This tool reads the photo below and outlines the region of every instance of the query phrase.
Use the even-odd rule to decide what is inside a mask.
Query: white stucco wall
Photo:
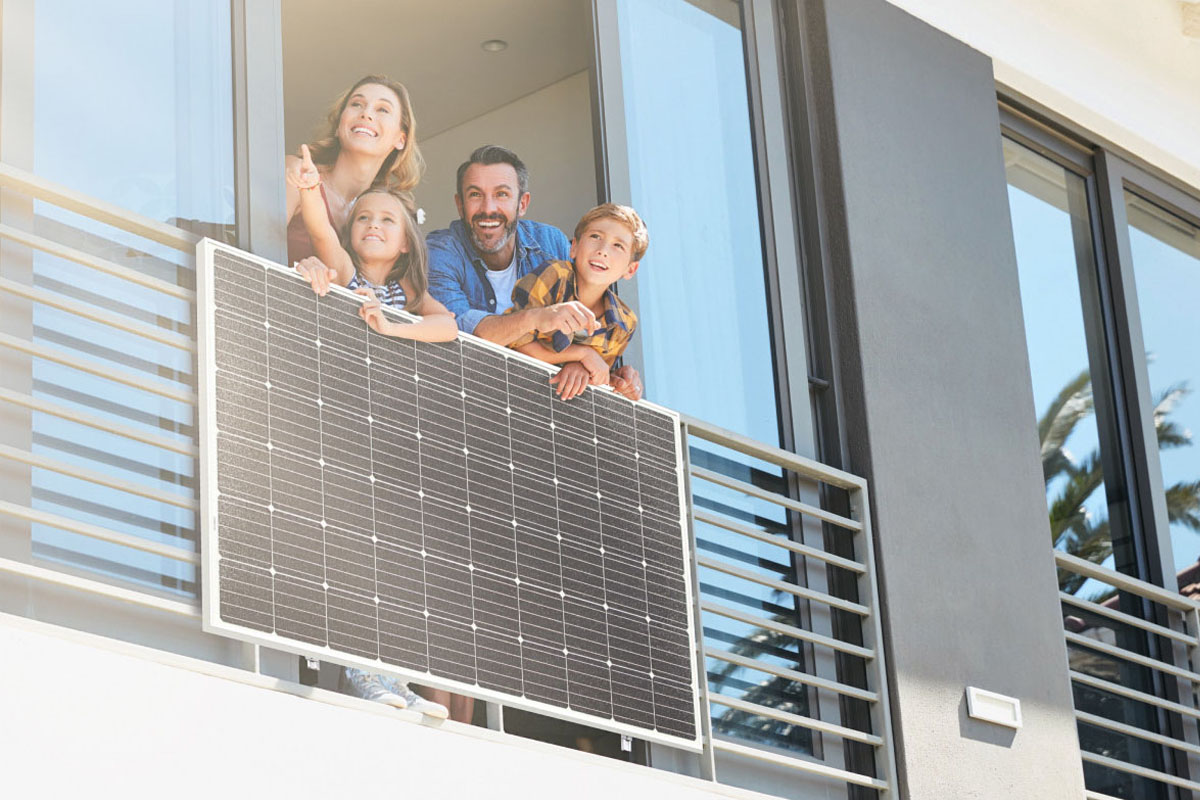
[[[1025,95],[1193,187],[1200,189],[1200,39],[1184,36],[1181,0],[915,0],[888,1],[993,58],[997,82]]]
[[[229,668],[0,614],[0,788],[0,798],[288,798],[522,798],[707,800],[721,796],[757,800],[764,795],[452,723],[422,723],[418,715]],[[845,796],[835,782],[825,781],[831,796]],[[815,784],[809,796],[826,797],[825,789]]]

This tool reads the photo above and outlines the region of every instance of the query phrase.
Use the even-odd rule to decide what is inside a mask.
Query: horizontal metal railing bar
[[[738,522],[718,514],[695,508],[693,512],[693,519],[769,544],[777,546],[806,557],[822,561],[831,565],[862,574],[866,572],[866,566],[856,561],[829,553],[823,550],[780,537]]]
[[[1200,791],[1200,784],[1174,775],[1094,753],[1085,751],[1081,754],[1084,761],[1107,767],[1119,771],[1193,791]]]
[[[1130,651],[1126,649],[1068,631],[1064,631],[1064,635],[1067,641],[1081,646],[1088,647],[1112,656],[1153,669],[1190,681],[1194,684],[1200,684],[1200,674],[1173,665],[1168,663]]]
[[[0,345],[69,367],[190,405],[196,405],[197,397],[194,392],[167,384],[158,379],[105,365],[89,359],[78,357],[55,348],[43,346],[11,335],[0,333]]]
[[[181,508],[193,511],[198,509],[198,502],[193,498],[143,485],[139,483],[111,476],[101,472],[84,468],[6,445],[0,445],[0,457],[24,463],[33,467],[50,470],[57,473]]]
[[[758,498],[854,532],[862,531],[862,526],[859,522],[761,488],[749,483],[701,467],[693,466],[690,473],[695,477]]]
[[[880,696],[875,692],[768,663],[711,647],[705,647],[705,656],[791,680],[797,683],[811,686],[869,702],[877,702]]]
[[[697,555],[696,560],[699,565],[770,588],[799,597],[863,616],[870,615],[870,609],[865,606],[815,590],[763,576],[751,570],[745,569],[721,560],[703,555]]]
[[[190,618],[199,618],[201,614],[198,601],[191,603],[164,598],[151,594],[128,589],[62,572],[4,558],[0,558],[0,572],[5,572],[93,594],[100,595],[132,604]]]
[[[1188,705],[1178,703],[1147,693],[1125,687],[1118,684],[1077,671],[1071,670],[1068,675],[1072,681],[1079,683],[1129,699],[1200,720],[1200,710]]]
[[[693,417],[681,413],[680,418],[688,433],[702,439],[770,462],[801,475],[844,489],[861,489],[866,487],[865,479],[790,452],[764,443]]]
[[[1186,751],[1195,754],[1200,754],[1200,745],[1193,744],[1171,737],[1149,731],[1139,727],[1115,721],[1108,718],[1076,710],[1075,714],[1078,721],[1124,734],[1124,735],[1139,738],[1165,746]]]
[[[1121,800],[1121,798],[1089,790],[1085,790],[1085,800]]]
[[[1060,600],[1064,602],[1098,615],[1103,616],[1164,637],[1169,638],[1191,645],[1197,645],[1196,637],[1150,622],[1118,610],[1109,608],[1085,599],[1060,591]]]
[[[710,702],[756,716],[772,719],[875,746],[880,746],[884,743],[882,737],[802,715],[781,711],[762,705],[745,701],[710,691],[709,696]]]
[[[769,629],[788,636],[866,659],[873,659],[875,654],[871,649],[848,643],[810,631],[744,612],[706,600],[701,603],[702,610],[750,624]]]
[[[132,548],[155,555],[190,564],[199,564],[200,560],[198,553],[136,536],[64,517],[6,501],[0,501],[0,514],[52,527],[96,539]]]
[[[198,456],[198,448],[194,443],[183,441],[119,423],[110,419],[6,389],[0,387],[0,400],[51,415],[146,444],[194,458]]]
[[[746,746],[722,739],[713,739],[713,747],[721,751],[775,764],[819,776],[881,791],[889,791],[891,786],[885,781],[805,759],[787,756],[773,751]]]
[[[142,322],[74,300],[56,292],[52,292],[0,277],[0,289],[9,293],[134,335],[188,352],[196,352],[195,342],[185,335]]]
[[[98,271],[189,302],[195,302],[195,292],[186,288],[162,279],[151,276],[134,269],[22,230],[0,223],[0,238],[5,238],[51,255],[94,269]]]
[[[1180,611],[1188,612],[1200,608],[1200,604],[1188,598],[1160,587],[1066,553],[1054,549],[1053,553],[1057,566],[1086,577],[1093,578],[1121,590],[1129,592]]]
[[[200,237],[165,223],[132,212],[110,203],[90,197],[7,164],[0,162],[0,187],[13,189],[67,210],[188,253],[193,252]]]

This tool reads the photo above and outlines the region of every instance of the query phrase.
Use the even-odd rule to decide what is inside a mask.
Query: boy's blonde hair
[[[640,261],[648,248],[649,240],[647,227],[636,211],[632,207],[610,203],[605,203],[595,207],[584,214],[575,228],[573,237],[577,242],[589,225],[599,219],[612,219],[628,227],[631,232],[633,240],[632,244],[631,261]]]

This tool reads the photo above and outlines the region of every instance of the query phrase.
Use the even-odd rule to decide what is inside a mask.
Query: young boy
[[[553,380],[562,399],[576,397],[589,384],[607,384],[634,401],[642,394],[641,381],[635,370],[627,366],[612,370],[613,363],[621,355],[636,329],[636,316],[616,294],[613,287],[619,279],[633,277],[648,247],[648,231],[638,214],[630,207],[607,203],[589,210],[577,224],[570,250],[570,261],[551,261],[521,279],[513,288],[511,312],[572,301],[585,305],[596,318],[590,329],[576,331],[572,337],[558,330],[546,333],[535,330],[512,342],[509,346],[548,363],[565,365],[577,361],[583,369],[565,369]]]

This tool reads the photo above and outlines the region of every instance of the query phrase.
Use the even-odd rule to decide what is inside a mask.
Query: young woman
[[[416,140],[416,124],[408,91],[403,85],[382,76],[370,75],[359,80],[338,98],[329,111],[325,136],[311,145],[310,153],[320,177],[319,193],[330,223],[336,231],[342,229],[347,220],[349,209],[355,198],[372,186],[386,186],[402,192],[411,192],[419,182],[424,165]],[[300,190],[290,180],[287,185],[288,259],[293,264],[316,254],[300,213]],[[289,172],[297,168],[300,157],[289,156],[286,163]]]

